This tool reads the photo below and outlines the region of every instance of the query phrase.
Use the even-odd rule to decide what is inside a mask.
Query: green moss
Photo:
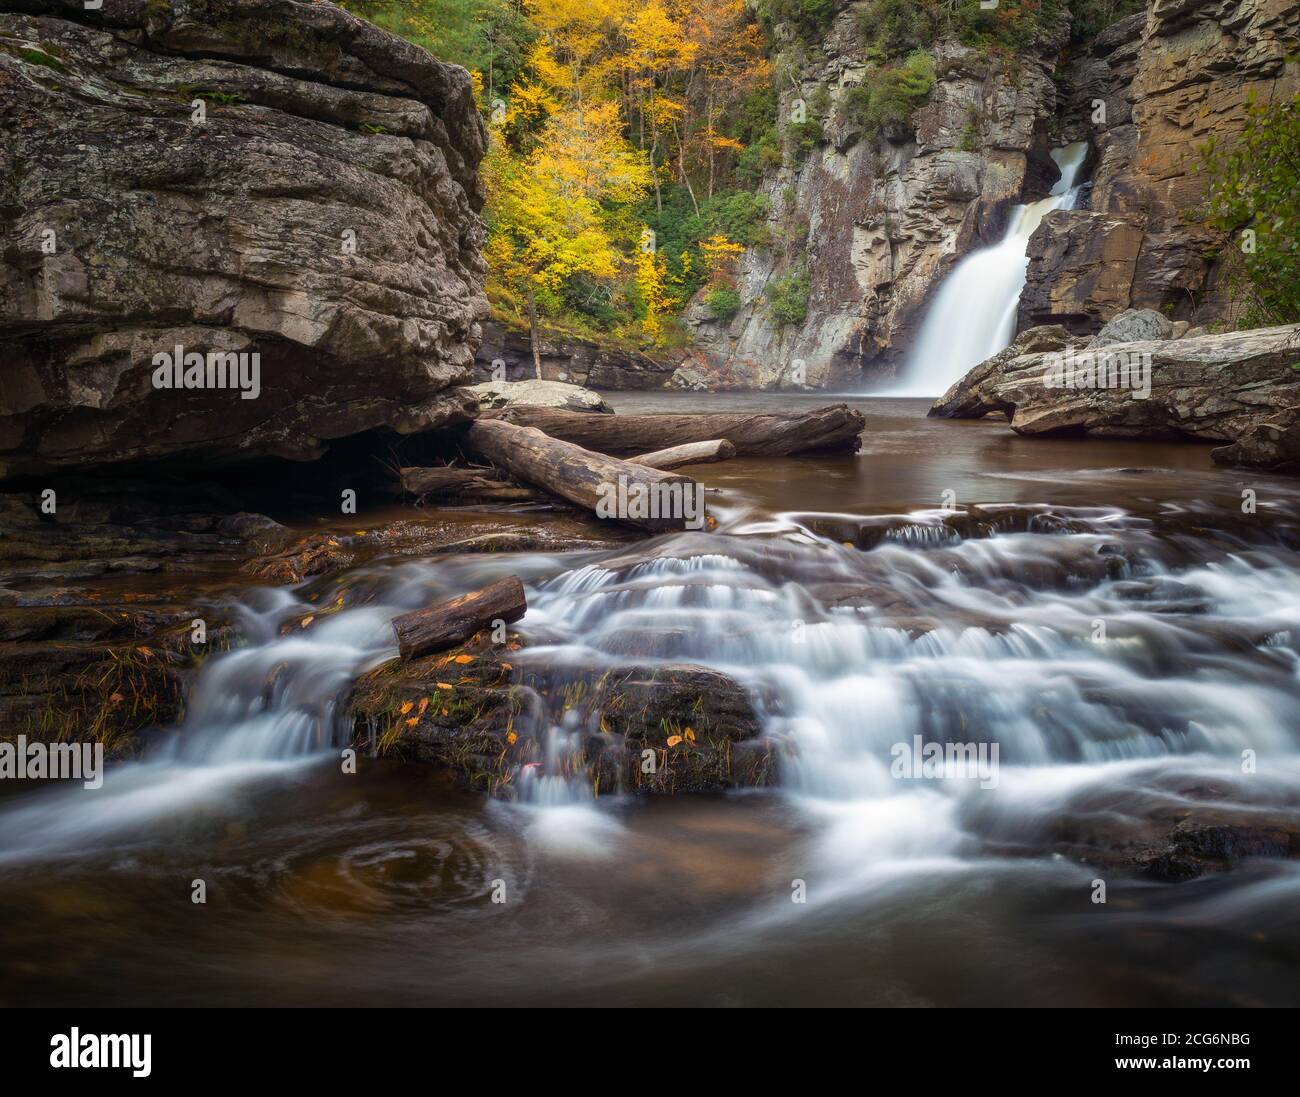
[[[28,47],[20,47],[17,55],[23,60],[29,63],[43,66],[64,74],[67,70],[67,66],[50,52],[42,48]]]

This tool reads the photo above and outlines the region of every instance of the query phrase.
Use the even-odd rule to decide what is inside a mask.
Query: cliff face
[[[868,78],[859,23],[862,5],[854,2],[841,11],[820,47],[820,56],[800,72],[798,93],[790,86],[781,92],[780,117],[790,119],[795,99],[814,103],[821,88],[830,91],[824,125],[827,137],[800,163],[788,163],[765,186],[774,212],[771,227],[781,247],[748,250],[739,267],[740,312],[728,324],[711,321],[702,305],[689,314],[696,349],[677,374],[677,384],[750,387],[822,387],[861,382],[864,369],[880,377],[891,374],[922,317],[928,296],[962,254],[999,239],[1007,213],[1029,183],[1045,192],[1058,175],[1047,154],[1047,125],[1056,104],[1050,64],[1064,31],[1048,35],[1036,50],[1008,66],[948,40],[935,44],[936,78],[928,102],[911,116],[915,131],[865,138],[849,118],[848,92]],[[797,267],[806,270],[810,284],[807,321],[781,326],[771,315],[768,298],[774,280]]]
[[[1205,198],[1206,176],[1198,171],[1198,147],[1211,138],[1229,146],[1241,127],[1251,97],[1262,103],[1290,99],[1300,88],[1300,74],[1293,56],[1300,42],[1300,0],[1155,0],[1145,11],[1103,30],[1086,54],[1065,67],[1062,85],[1071,90],[1056,131],[1060,140],[1089,140],[1093,146],[1094,184],[1085,208],[1049,214],[1030,241],[1027,285],[1021,298],[1020,327],[1057,322],[1076,332],[1094,332],[1103,321],[1128,307],[1157,308],[1197,323],[1233,318],[1232,305],[1219,290],[1212,256],[1218,241],[1197,224],[1194,212]]]
[[[329,440],[379,426],[407,432],[465,416],[464,399],[442,391],[468,378],[485,309],[478,167],[486,143],[467,73],[329,4],[273,0],[105,0],[101,9],[87,12],[80,0],[0,0],[0,115],[0,477],[40,474],[52,469],[158,457],[216,460],[268,455],[307,460],[320,455]],[[155,354],[226,352],[260,356],[258,394],[216,386],[208,369],[202,387],[158,388]]]
[[[992,60],[949,41],[935,45],[937,77],[927,103],[912,115],[915,134],[862,140],[842,118],[846,91],[866,73],[856,3],[842,10],[794,89],[783,92],[780,116],[787,120],[793,98],[811,101],[818,87],[830,88],[827,137],[800,165],[787,165],[767,183],[779,249],[751,249],[739,265],[740,311],[730,323],[714,322],[701,304],[688,315],[696,346],[673,381],[684,387],[853,387],[894,377],[936,289],[961,256],[1000,239],[1010,205],[1043,197],[1058,176],[1047,151],[1080,140],[1091,146],[1082,178],[1092,179],[1076,210],[1050,213],[1030,241],[1028,282],[1021,298],[1018,327],[1057,322],[1076,332],[1091,332],[1129,306],[1159,308],[1199,324],[1228,317],[1230,305],[1215,288],[1212,239],[1186,215],[1204,196],[1195,147],[1212,135],[1230,144],[1252,93],[1264,100],[1290,95],[1299,87],[1296,62],[1286,56],[1300,41],[1300,0],[1155,0],[1145,11],[1106,28],[1093,40],[1064,51],[1069,25],[1053,28],[1011,62]],[[802,264],[811,283],[806,320],[778,326],[765,299],[776,278]]]

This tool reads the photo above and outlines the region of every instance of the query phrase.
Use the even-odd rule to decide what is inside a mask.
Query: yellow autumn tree
[[[610,231],[621,209],[637,204],[650,187],[647,163],[623,139],[617,101],[562,108],[551,115],[528,157],[513,156],[503,141],[495,141],[485,164],[488,199],[489,241],[487,255],[498,300],[510,303],[527,318],[535,370],[541,376],[539,341],[539,292],[556,293],[577,276],[608,283],[618,277],[626,261]]]

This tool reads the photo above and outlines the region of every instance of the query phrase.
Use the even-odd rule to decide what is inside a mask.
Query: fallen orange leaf
[[[682,742],[682,736],[672,736],[667,739],[667,747],[674,747]]]

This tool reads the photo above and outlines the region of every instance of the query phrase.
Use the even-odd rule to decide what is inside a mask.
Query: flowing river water
[[[728,1004],[1016,1005],[1300,1004],[1300,862],[1266,857],[1180,884],[1085,864],[1054,849],[1064,824],[1086,833],[1208,806],[1237,818],[1300,816],[1300,491],[1286,479],[1216,470],[1203,446],[1018,439],[1002,423],[926,421],[924,400],[851,399],[868,417],[861,455],[739,460],[690,470],[708,486],[717,530],[612,551],[378,561],[336,581],[364,585],[370,598],[304,633],[281,637],[278,623],[309,608],[292,589],[251,589],[241,600],[242,647],[208,661],[193,689],[184,726],[142,761],[113,768],[101,790],[12,791],[0,805],[0,988],[5,1004]],[[566,728],[554,728],[551,757],[514,804],[467,794],[427,768],[365,758],[355,776],[340,773],[338,714],[353,679],[392,655],[391,615],[513,572],[529,589],[523,659],[560,667],[652,659],[703,663],[749,687],[781,759],[778,787],[723,796],[650,801],[600,796],[560,764]],[[902,781],[891,775],[891,747],[914,739],[997,743],[1001,762],[993,788],[969,777]],[[828,402],[819,396],[614,394],[619,411],[783,409]],[[205,880],[208,902],[191,903],[193,880]],[[1242,490],[1256,492],[1256,513],[1242,513]]]

